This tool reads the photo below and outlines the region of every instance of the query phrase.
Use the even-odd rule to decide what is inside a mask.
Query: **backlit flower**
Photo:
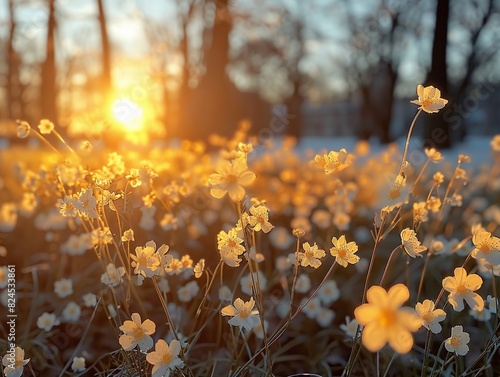
[[[155,351],[151,352],[146,356],[146,360],[153,365],[152,373],[152,377],[156,377],[169,376],[171,371],[178,367],[182,367],[184,363],[178,356],[181,350],[181,345],[179,341],[175,339],[171,341],[170,346],[164,339],[159,339],[155,346]]]
[[[142,182],[140,173],[139,169],[133,168],[130,171],[130,173],[126,175],[126,179],[128,180],[130,185],[135,188],[141,186]]]
[[[6,377],[21,377],[23,373],[24,367],[31,359],[24,359],[25,354],[23,349],[19,347],[15,347],[13,355],[9,352],[3,357],[2,362],[3,366],[5,367],[3,371]]]
[[[346,167],[350,165],[350,161],[349,156],[346,149],[342,148],[339,152],[334,151],[330,151],[328,154],[320,155],[319,154],[314,157],[314,161],[322,168],[323,168],[326,174],[328,174],[345,169]]]
[[[441,332],[442,328],[439,322],[443,321],[446,317],[446,313],[441,309],[435,309],[435,305],[432,300],[426,299],[421,303],[417,303],[415,308],[422,322],[422,325],[433,333],[437,334]]]
[[[324,258],[326,254],[324,250],[318,248],[318,246],[315,242],[312,246],[307,242],[303,244],[304,252],[299,252],[297,258],[300,265],[305,267],[310,266],[315,267],[313,268],[318,268],[321,264],[320,258]]]
[[[123,232],[123,234],[121,238],[122,242],[126,242],[133,241],[135,240],[134,236],[134,232],[132,229],[128,229]]]
[[[200,278],[202,275],[204,271],[205,267],[205,259],[201,258],[199,261],[194,267],[193,271],[194,271],[195,278]]]
[[[245,158],[236,158],[231,162],[226,160],[222,161],[217,173],[212,174],[208,177],[208,181],[212,187],[210,191],[211,195],[217,198],[221,198],[229,193],[230,198],[234,201],[239,201],[243,199],[245,195],[245,191],[244,187],[249,186],[256,178],[255,174],[248,169]]]
[[[443,159],[443,157],[441,153],[434,148],[425,148],[425,152],[430,161],[437,163]]]
[[[484,258],[493,265],[500,265],[500,238],[492,236],[490,232],[480,230],[473,233],[472,241],[475,247],[471,254],[471,256],[477,259]]]
[[[428,113],[436,113],[445,106],[449,102],[445,99],[442,99],[440,90],[432,86],[425,87],[421,85],[417,85],[417,90],[418,100],[414,100],[410,101],[410,102],[419,106],[419,110],[422,110]]]
[[[409,228],[406,228],[401,231],[400,237],[401,236],[402,245],[404,249],[409,256],[413,258],[422,257],[422,253],[428,248],[423,246],[417,238],[415,231]]]
[[[95,208],[98,200],[94,197],[92,189],[82,189],[78,196],[76,203],[77,208],[81,214],[90,218],[97,218],[98,216]]]
[[[38,127],[40,131],[41,134],[50,134],[54,129],[54,125],[50,120],[46,119],[42,119],[39,124]]]
[[[257,326],[259,322],[258,310],[254,310],[255,302],[252,296],[249,301],[245,302],[242,299],[238,298],[234,301],[234,305],[229,305],[221,309],[221,314],[224,316],[228,316],[233,317],[228,321],[231,326],[237,326],[244,329],[248,331]]]
[[[113,263],[109,263],[106,268],[106,272],[104,272],[101,276],[101,282],[106,285],[111,287],[115,287],[119,285],[123,280],[123,276],[125,273],[125,269],[124,267],[120,267],[116,268],[116,267]]]
[[[443,288],[450,293],[448,297],[448,300],[453,307],[455,311],[461,311],[464,309],[464,305],[463,301],[465,300],[470,307],[475,310],[482,310],[484,306],[484,302],[480,295],[473,293],[481,287],[483,281],[482,281],[481,277],[476,274],[467,275],[467,271],[463,267],[459,267],[454,270],[454,276],[444,278],[442,282]]]
[[[367,292],[367,303],[356,308],[354,313],[359,324],[365,326],[362,333],[362,341],[364,346],[369,350],[373,352],[380,350],[387,342],[397,352],[403,354],[409,352],[413,345],[413,338],[411,332],[417,331],[421,325],[421,320],[412,308],[406,307],[402,307],[402,304],[409,299],[409,289],[403,284],[396,284],[387,291],[379,286],[372,286]]]
[[[451,331],[451,337],[445,340],[445,347],[448,352],[453,352],[457,355],[463,356],[467,354],[469,350],[468,344],[470,340],[469,334],[463,331],[463,326],[454,326]]]
[[[168,245],[162,245],[156,251],[156,243],[153,241],[148,241],[144,247],[136,247],[135,252],[136,255],[131,254],[130,256],[132,260],[131,265],[134,269],[134,274],[139,274],[147,278],[150,278],[155,275],[160,275],[164,266],[170,264],[174,258],[169,254],[167,254],[169,247]]]
[[[155,323],[148,319],[141,323],[141,316],[137,313],[133,313],[131,316],[132,321],[126,320],[119,328],[124,334],[121,335],[119,339],[119,343],[125,351],[130,351],[138,345],[141,351],[144,352],[150,349],[154,345],[153,340],[150,335],[154,333],[156,328]]]
[[[256,231],[261,231],[261,230],[265,233],[269,232],[273,229],[273,225],[269,221],[269,216],[267,207],[264,205],[260,205],[258,206],[251,206],[249,210],[250,214],[249,219],[250,226]]]
[[[348,263],[353,264],[357,263],[360,258],[355,254],[358,250],[357,244],[353,241],[347,243],[344,234],[338,239],[335,237],[332,238],[332,242],[333,246],[330,250],[331,255],[335,257],[337,263],[344,267],[347,267]]]

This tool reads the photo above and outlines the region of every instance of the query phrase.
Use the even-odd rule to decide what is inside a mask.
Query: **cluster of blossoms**
[[[81,323],[86,309],[96,311],[101,302],[112,322],[120,324],[118,342],[123,353],[133,352],[151,365],[153,377],[167,376],[188,365],[186,357],[198,335],[189,333],[189,347],[175,327],[182,331],[211,323],[216,315],[229,318],[227,323],[248,341],[253,333],[258,341],[275,340],[271,332],[278,322],[285,322],[284,330],[299,313],[325,330],[331,328],[337,313],[349,314],[340,326],[347,344],[363,344],[369,351],[377,352],[388,344],[398,354],[410,352],[414,345],[413,334],[423,327],[431,334],[439,334],[447,324],[452,333],[444,342],[445,349],[459,356],[467,355],[471,338],[464,328],[469,322],[461,322],[466,305],[475,321],[488,321],[497,314],[498,297],[488,296],[485,300],[479,293],[493,276],[500,276],[500,239],[492,234],[500,218],[499,207],[482,212],[482,218],[470,216],[471,235],[460,241],[430,234],[432,226],[448,216],[447,210],[462,206],[468,200],[461,190],[469,179],[463,165],[469,157],[461,155],[443,196],[445,173],[433,172],[430,188],[420,182],[426,167],[444,160],[442,154],[433,148],[425,150],[426,162],[419,175],[406,160],[407,148],[398,171],[395,151],[388,151],[375,160],[367,161],[364,167],[345,149],[318,154],[304,166],[293,152],[293,143],[285,140],[281,149],[263,154],[249,163],[248,157],[253,145],[232,140],[225,143],[215,173],[210,158],[197,144],[184,144],[179,152],[168,151],[139,162],[132,156],[133,168],[116,151],[107,155],[107,162],[95,169],[86,169],[70,161],[36,171],[20,165],[17,172],[24,194],[17,202],[4,202],[0,207],[0,232],[12,232],[21,217],[36,216],[35,226],[44,233],[46,242],[51,245],[61,240],[59,250],[65,259],[76,260],[88,250],[94,250],[100,265],[100,280],[104,287],[98,294],[82,292],[75,277],[67,278],[58,276],[54,282],[53,300],[69,299],[54,310],[44,308],[35,321],[41,337],[49,338],[62,323]],[[401,250],[409,272],[411,263],[432,263],[441,256],[471,257],[442,280],[439,288],[447,294],[445,302],[431,301],[428,287],[411,300],[415,307],[405,305],[410,299],[411,279],[386,289],[384,283],[365,288],[361,305],[354,308],[332,305],[342,297],[336,281],[326,275],[315,291],[317,272],[328,269],[327,275],[334,271],[347,281],[355,281],[357,274],[350,271],[373,273],[372,266],[363,255],[369,242],[392,242],[387,235],[398,226],[399,231],[395,250]],[[152,284],[167,317],[169,329],[176,339],[152,339],[158,328],[151,318],[144,320],[130,308],[130,298],[148,291]],[[419,86],[417,90],[419,112],[435,113],[447,104],[436,88]],[[24,360],[24,351],[16,349],[14,368],[4,360],[4,373],[9,377],[21,374],[29,359]],[[39,198],[47,196],[51,189],[58,193],[57,207],[43,212]],[[274,312],[267,311],[262,295],[272,290],[279,293]],[[148,235],[161,229],[164,237],[172,237],[172,242],[158,246]],[[363,225],[352,227],[352,220],[372,220],[373,208],[376,212],[373,234]],[[71,367],[74,372],[85,371],[86,358],[74,356]],[[195,263],[189,254],[178,254],[184,245],[205,256]],[[54,124],[44,120],[38,127],[42,135],[55,133]],[[212,244],[219,263],[213,271],[207,248]],[[18,122],[19,137],[27,137],[31,129],[26,122]],[[225,286],[228,274],[239,279],[234,287]],[[5,288],[6,268],[0,269],[0,288]],[[477,262],[477,271],[469,269],[468,260]],[[341,294],[355,292],[350,283]],[[248,199],[251,193],[269,200]],[[139,221],[122,224],[137,214]],[[364,153],[361,143],[357,148],[360,156]],[[447,267],[452,259],[448,257],[442,268]],[[84,144],[81,149],[91,150],[90,144]],[[386,182],[379,180],[383,176],[392,178]],[[497,139],[493,150],[500,151]],[[217,299],[213,293],[219,283]],[[122,322],[124,312],[130,319]]]

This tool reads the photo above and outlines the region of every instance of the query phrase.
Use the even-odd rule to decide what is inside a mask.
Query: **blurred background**
[[[372,138],[387,143],[405,134],[417,108],[408,101],[416,98],[416,84],[437,86],[450,104],[436,116],[423,115],[416,133],[432,146],[445,147],[455,144],[472,134],[490,135],[500,132],[500,0],[154,0],[0,0],[0,136],[15,139],[15,119],[27,120],[35,127],[43,117],[52,120],[69,137],[94,138],[106,132],[112,124],[120,123],[127,134],[148,134],[154,138],[182,138],[207,140],[211,134],[232,135],[240,124],[251,125],[251,132],[276,135]]]

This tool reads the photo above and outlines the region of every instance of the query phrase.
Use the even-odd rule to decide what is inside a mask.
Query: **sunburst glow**
[[[117,99],[113,104],[111,108],[111,112],[116,121],[120,123],[127,131],[138,131],[142,128],[143,124],[143,110],[138,104],[131,100],[127,99]]]

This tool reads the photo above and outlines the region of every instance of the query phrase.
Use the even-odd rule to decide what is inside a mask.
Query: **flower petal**
[[[376,304],[380,307],[384,307],[387,305],[388,297],[387,292],[382,287],[378,286],[373,286],[368,289],[366,296],[367,294],[367,300],[369,303]]]
[[[385,328],[374,323],[371,323],[364,328],[362,332],[362,341],[364,346],[371,352],[375,352],[381,349],[387,342],[388,338],[388,334]]]

